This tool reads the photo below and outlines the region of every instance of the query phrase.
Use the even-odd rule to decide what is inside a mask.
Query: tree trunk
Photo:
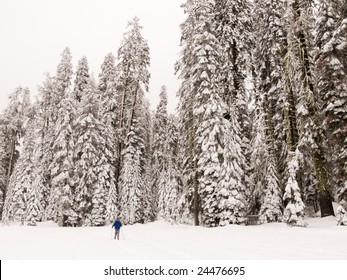
[[[320,206],[321,213],[321,217],[332,216],[334,216],[334,210],[332,204],[333,199],[331,193],[331,191],[329,186],[329,182],[328,173],[325,166],[326,166],[326,161],[323,153],[322,152],[323,148],[319,147],[318,148],[314,153],[314,162],[315,170],[317,181],[318,198]]]
[[[198,176],[197,171],[196,148],[195,139],[195,127],[193,109],[193,104],[191,104],[190,111],[190,123],[189,121],[190,125],[188,123],[188,132],[189,150],[188,152],[190,168],[190,172],[192,173],[192,180],[191,185],[193,189],[193,208],[194,224],[195,226],[199,226],[199,212],[200,214],[199,202],[200,198],[199,197]]]
[[[317,101],[315,94],[315,86],[310,64],[307,37],[303,29],[301,23],[297,32],[297,36],[299,40],[299,59],[301,66],[303,85],[306,90],[304,91],[307,95],[305,98],[308,111],[308,116],[305,117],[312,119],[316,131],[311,131],[311,134],[315,135],[314,140],[317,147],[311,149],[315,169],[315,173],[317,181],[318,197],[321,209],[321,217],[334,215],[332,204],[332,197],[329,182],[329,175],[326,168],[326,164],[325,153],[320,135],[320,126],[321,124],[319,116],[320,112],[316,105]],[[302,16],[298,0],[296,0],[293,4],[296,22],[300,21]]]
[[[121,101],[120,111],[119,124],[119,130],[118,141],[116,151],[118,156],[115,162],[115,173],[116,191],[118,196],[120,191],[118,185],[118,181],[120,176],[120,172],[122,161],[121,153],[123,148],[122,138],[123,134],[123,126],[125,106],[125,95],[128,83],[128,79],[127,77],[129,70],[129,65],[127,65],[126,77],[124,85],[122,92]]]

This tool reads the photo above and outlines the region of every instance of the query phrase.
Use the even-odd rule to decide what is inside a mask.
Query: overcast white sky
[[[43,83],[46,71],[55,76],[56,68],[60,60],[60,55],[66,46],[70,48],[73,58],[74,67],[78,66],[77,62],[84,54],[88,59],[90,70],[97,77],[105,55],[111,52],[116,55],[128,22],[135,16],[138,16],[143,27],[143,35],[148,41],[151,54],[151,72],[150,93],[146,96],[151,100],[152,108],[156,107],[161,86],[166,84],[169,94],[169,111],[173,113],[177,103],[175,96],[178,89],[179,83],[174,73],[174,64],[179,55],[180,30],[178,25],[184,21],[183,9],[179,7],[183,0],[0,0],[0,113],[6,107],[9,94],[18,86],[28,87],[33,94],[37,94],[37,86]]]

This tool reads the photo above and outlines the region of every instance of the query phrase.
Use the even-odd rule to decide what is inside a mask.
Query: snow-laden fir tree
[[[3,179],[3,184],[0,188],[2,193],[2,204],[5,202],[11,177],[15,167],[17,161],[19,156],[19,144],[20,140],[23,135],[25,126],[27,111],[30,105],[30,101],[29,97],[30,93],[28,88],[17,87],[14,91],[9,97],[9,103],[1,117],[1,132],[3,140],[2,145],[4,145],[5,150],[2,151],[3,155],[1,162],[4,174],[2,175]],[[0,206],[0,217],[3,210],[3,206]]]
[[[217,201],[213,201],[215,208],[208,211],[209,204],[216,196],[215,191],[218,181],[218,175],[214,178],[213,169],[221,163],[216,161],[216,166],[212,167],[213,163],[208,154],[208,135],[205,135],[208,124],[207,118],[204,126],[199,129],[199,124],[204,121],[204,112],[209,101],[209,93],[215,98],[217,94],[218,78],[216,70],[218,46],[216,38],[212,33],[213,25],[213,21],[212,23],[214,3],[207,1],[187,1],[184,6],[185,10],[188,14],[186,21],[182,26],[182,43],[185,44],[183,49],[180,63],[177,66],[180,73],[180,77],[183,81],[179,92],[180,102],[179,110],[181,115],[182,129],[182,133],[187,140],[184,144],[187,148],[184,166],[185,169],[184,174],[192,174],[187,179],[188,187],[185,191],[184,196],[193,195],[194,222],[196,226],[201,222],[206,225],[211,226],[216,226],[218,222],[217,213]],[[205,163],[212,165],[206,169],[212,171],[205,174],[202,168]],[[205,151],[200,155],[199,147],[207,147]],[[201,221],[198,219],[200,208],[203,215]],[[197,140],[197,135],[202,135],[199,142]],[[221,151],[211,151],[219,154]],[[191,208],[190,204],[184,207]],[[213,83],[209,86],[211,78]],[[200,168],[198,165],[200,159]]]
[[[188,187],[179,203],[193,203],[184,206],[193,209],[195,225],[199,224],[199,214],[201,210],[201,222],[208,226],[217,226],[223,220],[222,224],[233,223],[241,223],[246,212],[244,199],[245,185],[248,180],[246,174],[249,170],[246,155],[248,136],[246,127],[248,126],[244,88],[244,68],[240,66],[247,60],[247,48],[238,39],[243,36],[247,37],[247,30],[245,16],[248,10],[247,3],[220,1],[198,1],[190,0],[183,5],[188,16],[182,27],[182,40],[183,48],[180,61],[177,65],[182,83],[179,93],[180,102],[179,111],[185,148],[184,171]],[[227,164],[230,154],[237,156],[234,162]],[[228,140],[231,134],[227,132],[232,127],[236,135]],[[238,12],[238,17],[230,16],[231,11]],[[219,196],[223,203],[215,201]],[[231,150],[234,145],[237,151]]]
[[[224,150],[223,155],[224,159],[222,168],[222,180],[219,186],[219,193],[220,221],[219,225],[236,224],[244,223],[248,208],[246,202],[246,185],[244,184],[245,172],[243,162],[246,161],[242,144],[242,140],[240,136],[241,127],[237,118],[238,111],[234,104],[232,105],[229,111],[230,113],[230,117],[229,121],[223,119],[222,121],[224,133]]]
[[[120,193],[120,204],[122,221],[126,224],[143,223],[144,221],[144,215],[143,202],[145,189],[142,171],[141,158],[143,156],[144,140],[139,136],[141,135],[140,130],[141,130],[140,123],[134,118],[127,137],[126,146],[123,152],[124,159],[119,183]]]
[[[151,185],[151,173],[152,167],[151,163],[152,145],[151,147],[153,121],[152,118],[152,113],[150,109],[150,104],[149,100],[145,99],[143,94],[140,94],[139,105],[141,105],[139,113],[140,113],[139,119],[144,129],[142,129],[140,135],[144,140],[144,145],[143,156],[141,161],[141,165],[143,166],[142,170],[144,181],[144,216],[145,222],[154,221],[156,216],[155,201],[156,196],[153,192]]]
[[[35,198],[36,194],[33,186],[36,162],[34,156],[34,150],[36,145],[35,141],[36,139],[34,118],[32,116],[28,121],[23,131],[24,132],[22,152],[15,167],[12,175],[10,181],[4,207],[4,215],[3,220],[6,222],[12,222],[24,224],[26,221],[35,226],[39,210],[39,200]]]
[[[219,199],[218,187],[226,174],[223,174],[224,151],[225,139],[223,139],[226,129],[223,116],[224,111],[222,99],[219,97],[218,86],[219,79],[218,66],[218,52],[220,51],[217,40],[213,33],[213,25],[212,16],[213,6],[207,2],[201,5],[198,16],[198,22],[196,26],[196,31],[198,35],[194,36],[193,40],[196,46],[194,53],[197,59],[194,71],[192,75],[197,86],[196,99],[194,106],[194,116],[198,121],[196,135],[196,145],[199,152],[197,164],[201,213],[201,223],[206,226],[217,226],[220,220],[219,213]]]
[[[253,21],[255,42],[257,42],[255,48],[254,56],[255,66],[254,64],[256,94],[262,99],[261,110],[265,112],[266,136],[266,140],[269,150],[273,157],[278,170],[278,174],[279,184],[283,181],[281,177],[286,177],[285,172],[286,147],[285,140],[283,112],[285,99],[283,87],[283,65],[282,61],[285,49],[284,47],[286,38],[285,35],[283,17],[283,2],[274,0],[267,0],[265,1],[255,1],[254,6],[254,10],[257,20]]]
[[[74,205],[78,219],[78,225],[84,225],[101,226],[105,224],[107,218],[109,222],[113,218],[117,211],[116,205],[112,204],[116,197],[114,175],[113,148],[110,134],[106,127],[99,119],[98,113],[100,104],[97,97],[97,89],[91,85],[93,84],[89,82],[83,94],[80,106],[77,111],[77,117],[74,123],[75,144],[74,151],[75,178],[76,182],[75,186]]]
[[[250,164],[250,138],[251,134],[250,115],[248,107],[249,99],[246,88],[246,76],[250,70],[250,57],[252,48],[254,43],[252,39],[251,28],[251,2],[247,0],[241,1],[237,1],[220,0],[214,2],[214,18],[213,22],[214,26],[213,30],[220,47],[219,62],[218,70],[221,76],[219,80],[219,84],[221,91],[221,96],[227,107],[227,111],[224,118],[228,118],[229,112],[233,108],[237,110],[236,115],[240,128],[240,142],[244,156],[244,160],[241,163],[244,172],[242,180],[243,185],[249,188]],[[231,106],[236,103],[236,107]]]
[[[182,152],[183,156],[182,172],[184,189],[182,196],[179,201],[179,205],[178,214],[179,212],[182,220],[189,221],[191,218],[195,225],[199,225],[200,200],[199,196],[197,166],[198,152],[196,141],[196,131],[198,126],[198,122],[194,116],[194,107],[196,102],[197,88],[200,83],[201,65],[206,58],[202,55],[200,60],[195,48],[198,47],[201,49],[196,43],[199,38],[198,30],[196,30],[196,26],[200,26],[200,31],[205,31],[202,29],[204,21],[208,16],[211,20],[211,7],[213,4],[211,2],[209,8],[207,1],[202,2],[193,0],[188,0],[183,6],[184,10],[187,15],[185,22],[181,26],[181,42],[182,48],[180,60],[176,66],[176,71],[179,72],[179,76],[182,81],[178,94],[179,100],[178,110],[179,116],[179,126],[181,137],[180,141],[183,148]],[[195,70],[195,65],[199,65],[200,74],[192,74]],[[206,15],[206,8],[210,9],[210,15]],[[206,27],[211,29],[212,27],[206,23]]]
[[[129,22],[120,47],[118,50],[118,62],[116,66],[117,72],[117,87],[119,95],[118,114],[118,135],[119,139],[117,145],[117,153],[121,159],[117,161],[116,170],[116,175],[117,179],[122,166],[123,166],[121,154],[126,145],[125,144],[130,128],[133,124],[133,120],[135,116],[135,111],[141,97],[148,90],[150,74],[148,70],[150,62],[149,49],[147,41],[143,37],[141,33],[142,26],[141,26],[137,17]]]
[[[167,134],[168,124],[167,101],[167,90],[165,86],[162,86],[159,96],[160,100],[155,113],[153,121],[152,144],[152,152],[151,163],[152,167],[151,184],[151,189],[155,199],[156,209],[158,206],[158,217],[163,219],[165,211],[165,200],[166,196],[165,191],[167,181],[167,152],[165,149],[165,143],[168,136]]]
[[[119,131],[118,132],[119,124],[119,94],[117,90],[117,84],[115,64],[115,58],[111,52],[105,56],[102,66],[101,64],[101,72],[99,75],[98,91],[100,103],[98,115],[99,120],[101,120],[109,136],[107,139],[111,143],[105,143],[111,150],[109,155],[107,155],[111,164],[112,162],[114,177],[113,182],[111,183],[107,194],[106,217],[106,221],[112,221],[118,210],[119,203],[117,200],[118,195],[117,182],[119,177],[120,159],[120,154],[118,148],[120,144]]]
[[[75,172],[74,151],[75,147],[74,130],[74,121],[76,117],[76,101],[72,98],[71,94],[67,94],[59,104],[58,118],[55,123],[54,129],[51,133],[54,140],[52,148],[52,159],[49,167],[51,182],[51,186],[46,215],[46,219],[52,219],[61,226],[76,226],[77,222],[77,214],[76,214],[74,197],[75,193],[75,182],[74,176]]]
[[[323,127],[325,131],[325,139],[331,159],[334,184],[338,191],[338,200],[347,200],[347,192],[344,185],[347,180],[347,170],[346,166],[347,158],[347,144],[346,140],[347,134],[347,72],[346,68],[347,46],[347,2],[344,0],[330,0],[328,1],[318,1],[318,18],[316,22],[315,59],[315,74],[317,81],[317,90],[322,103],[323,113]]]
[[[40,103],[36,102],[32,107],[29,116],[29,120],[28,127],[26,133],[28,139],[32,139],[33,143],[33,147],[31,151],[32,161],[34,168],[32,176],[32,180],[28,186],[27,192],[26,207],[25,220],[28,225],[32,226],[36,226],[37,222],[42,221],[43,215],[43,206],[44,206],[43,202],[44,198],[42,196],[43,194],[42,189],[44,189],[43,182],[43,175],[42,164],[40,164],[41,153],[40,138],[38,134],[39,130],[38,125],[40,118],[38,118],[37,112],[39,112],[39,108]],[[30,142],[27,143],[30,145]]]
[[[74,81],[73,98],[78,102],[80,102],[82,98],[82,95],[86,88],[90,79],[88,63],[87,57],[83,56],[78,62],[75,79]]]
[[[159,179],[158,213],[158,217],[166,220],[172,222],[177,219],[177,205],[179,192],[181,188],[180,185],[180,177],[178,155],[178,134],[176,120],[174,116],[168,116],[167,119],[166,130],[162,132],[166,136],[163,143],[162,152],[163,159],[165,168],[161,171]]]
[[[108,87],[109,83],[114,81],[116,73],[115,68],[115,59],[114,54],[110,53],[105,56],[105,57],[103,62],[101,66],[101,71],[99,75],[99,80],[98,89],[101,94],[105,93]]]
[[[274,160],[273,147],[271,149],[271,141],[268,141],[267,137],[270,136],[266,133],[267,129],[264,108],[262,99],[259,103],[256,104],[255,121],[254,125],[255,129],[252,145],[253,149],[251,157],[253,175],[252,173],[252,189],[254,198],[251,200],[250,213],[259,213],[262,222],[271,222],[280,221],[282,216],[282,199],[281,190],[278,177],[278,170]]]
[[[113,142],[118,143],[117,135],[116,134],[118,126],[118,110],[119,104],[117,89],[116,73],[115,66],[115,58],[112,53],[107,54],[105,57],[103,63],[101,66],[101,72],[99,75],[98,91],[100,103],[99,117],[106,126],[108,126],[110,133],[114,134],[113,137]],[[118,154],[114,156],[118,159]]]
[[[253,120],[253,126],[251,146],[252,146],[252,152],[250,156],[251,165],[252,171],[250,178],[250,184],[249,195],[248,192],[246,196],[248,207],[248,214],[258,214],[261,204],[261,198],[263,197],[264,191],[266,172],[265,165],[266,167],[266,160],[268,153],[265,136],[265,127],[263,121],[263,116],[262,111],[260,106],[255,105]]]
[[[275,162],[272,156],[270,155],[267,160],[267,165],[265,181],[265,192],[259,214],[260,214],[260,220],[265,223],[266,222],[278,222],[282,220],[282,193],[279,184]]]
[[[56,106],[65,96],[66,92],[70,86],[73,73],[72,66],[72,61],[71,63],[72,58],[70,50],[67,46],[63,51],[61,55],[61,59],[60,62],[57,67],[57,70],[55,78],[56,86],[56,90],[54,98],[55,104]]]
[[[283,198],[286,204],[285,210],[284,211],[284,215],[283,219],[288,225],[306,227],[307,223],[304,221],[304,217],[305,213],[304,212],[305,206],[302,200],[300,190],[296,178],[298,167],[298,161],[299,153],[298,151],[295,153],[289,153],[290,159],[288,166],[289,176],[285,190],[285,193]]]
[[[330,184],[330,175],[327,168],[326,148],[323,139],[324,138],[321,126],[321,118],[319,104],[319,100],[313,72],[312,47],[312,35],[311,31],[313,27],[312,18],[312,5],[311,1],[305,0],[294,0],[287,5],[290,13],[288,19],[288,41],[292,49],[292,73],[293,87],[298,99],[297,109],[299,137],[298,147],[301,153],[305,154],[305,160],[311,161],[314,167],[315,173],[318,197],[322,217],[330,215],[334,215],[332,204],[332,192]]]
[[[41,169],[41,174],[37,174],[37,176],[41,177],[42,183],[42,188],[39,189],[42,193],[42,199],[41,204],[45,212],[48,202],[48,197],[50,194],[50,172],[49,167],[51,163],[52,157],[52,152],[51,145],[54,141],[53,135],[55,120],[54,122],[52,117],[56,115],[55,111],[58,107],[54,103],[56,88],[56,84],[53,77],[47,75],[45,80],[39,88],[38,102],[36,116],[37,120],[36,120],[39,137],[41,139],[37,139],[40,147],[37,149],[38,157],[39,157],[38,161],[37,172]],[[46,219],[45,214],[43,219]]]
[[[64,117],[65,114],[70,115],[72,112],[65,113],[65,107],[67,107],[72,110],[75,105],[69,104],[75,101],[71,99],[71,91],[70,87],[72,82],[72,56],[68,47],[63,50],[61,55],[61,59],[57,67],[56,74],[53,78],[48,76],[42,87],[40,89],[41,101],[44,107],[42,116],[43,120],[43,127],[41,132],[42,142],[42,154],[43,171],[45,169],[44,180],[47,190],[45,196],[47,196],[46,203],[45,219],[52,219],[58,222],[58,217],[57,202],[59,199],[61,189],[52,186],[52,177],[58,175],[60,163],[54,159],[55,156],[53,146],[56,146],[57,149],[63,149],[64,144],[60,143],[61,147],[57,147],[57,145],[55,137],[60,134],[63,138],[64,132],[59,132],[58,122],[61,124],[65,122]],[[63,104],[64,99],[68,98],[68,101]],[[71,129],[64,125],[64,129]],[[67,137],[70,132],[65,131]],[[67,164],[72,164],[71,162]],[[52,174],[53,171],[55,175]]]

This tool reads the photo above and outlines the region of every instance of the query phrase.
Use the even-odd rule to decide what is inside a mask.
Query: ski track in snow
[[[101,227],[62,228],[50,222],[40,223],[37,227],[21,226],[0,226],[0,259],[80,259],[121,259],[125,260],[144,259],[165,259],[169,260],[178,259],[275,259],[347,259],[347,227],[337,227],[334,217],[308,219],[309,228],[290,227],[282,223],[268,224],[257,226],[242,226],[232,225],[224,227],[214,228],[197,227],[186,225],[173,225],[159,221],[152,223],[123,226],[120,235],[120,240],[113,240],[114,232],[110,225]]]

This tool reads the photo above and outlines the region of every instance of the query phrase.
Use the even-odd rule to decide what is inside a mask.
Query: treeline
[[[21,222],[33,225],[38,221],[53,220],[63,226],[104,225],[120,212],[125,223],[141,223],[158,219],[199,224],[210,227],[244,223],[248,214],[259,214],[262,222],[284,221],[292,225],[305,226],[304,215],[315,215],[319,210],[322,217],[334,214],[332,201],[346,207],[347,181],[347,0],[312,1],[308,0],[276,1],[187,0],[183,7],[187,18],[181,26],[181,53],[176,66],[177,73],[182,82],[178,93],[179,101],[177,116],[169,116],[167,112],[167,89],[163,87],[160,94],[160,102],[155,112],[151,113],[143,94],[148,91],[149,71],[149,51],[147,43],[141,35],[138,18],[131,22],[116,56],[106,55],[98,81],[89,76],[86,57],[80,60],[73,78],[70,51],[65,49],[55,77],[48,77],[40,89],[40,95],[36,103],[30,104],[27,89],[18,88],[11,96],[11,102],[0,118],[1,159],[0,182],[1,189],[0,211],[4,222]],[[17,145],[22,141],[20,152]]]

